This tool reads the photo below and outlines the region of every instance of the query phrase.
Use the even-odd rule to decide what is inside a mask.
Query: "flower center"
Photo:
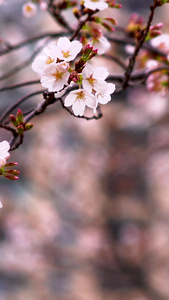
[[[50,59],[52,58],[48,56],[46,60],[46,64],[50,64],[50,63],[54,62],[54,59]]]
[[[70,56],[70,51],[69,50],[63,51],[64,50],[61,51],[64,57],[67,58]]]
[[[26,8],[26,10],[27,12],[31,12],[33,10],[31,6],[27,5]]]
[[[93,86],[96,84],[97,80],[92,77],[92,74],[89,79],[88,77],[88,79],[89,83]]]
[[[52,74],[55,78],[57,80],[61,79],[63,74],[64,73],[62,73],[57,70],[56,72]]]
[[[77,94],[76,99],[75,101],[80,100],[81,100],[85,101],[86,97],[85,99],[85,95],[83,91],[76,93]]]
[[[90,0],[93,2],[99,2],[99,0]]]

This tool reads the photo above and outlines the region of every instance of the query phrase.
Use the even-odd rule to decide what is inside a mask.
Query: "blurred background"
[[[19,181],[11,182],[4,178],[0,178],[0,200],[3,204],[0,214],[0,300],[68,300],[169,300],[169,294],[169,106],[168,99],[156,94],[150,94],[141,86],[113,98],[109,104],[102,106],[103,119],[88,121],[71,117],[57,102],[44,114],[34,119],[34,128],[26,134],[24,143],[18,150],[11,153],[11,161],[17,161],[21,172]],[[0,37],[10,43],[15,44],[34,35],[48,31],[60,30],[50,16],[43,10],[30,20],[22,15],[22,5],[27,1],[8,0],[0,8]],[[150,1],[119,1],[124,7],[120,10],[112,10],[120,26],[126,26],[131,12],[137,12],[147,18]],[[29,45],[23,49],[1,57],[0,64],[0,77],[23,61],[29,59],[33,50],[42,44],[38,43]],[[41,87],[33,86],[1,93],[0,98],[0,108],[1,112],[16,100]],[[1,81],[0,87],[39,78],[29,67]],[[163,8],[157,9],[154,23],[164,21],[164,32],[168,32],[169,24],[168,15],[169,11],[167,3]],[[112,75],[122,72],[116,64],[100,57],[92,62],[98,66],[106,66]],[[21,108],[25,109],[42,101],[39,95],[27,101]],[[125,55],[124,60],[128,59],[123,49],[116,45],[112,45],[112,53],[116,54],[120,51]],[[1,128],[0,141],[10,138]],[[69,11],[66,17],[72,18]]]

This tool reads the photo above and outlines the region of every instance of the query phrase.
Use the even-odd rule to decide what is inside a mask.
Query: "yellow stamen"
[[[77,96],[75,101],[80,100],[81,100],[85,101],[86,97],[85,99],[85,95],[83,91],[77,93],[76,92]]]
[[[53,60],[52,58],[48,56],[46,60],[46,64],[50,64],[50,63],[54,62],[54,58]]]
[[[66,51],[61,51],[64,57],[67,58],[70,56],[70,51],[68,50]]]
[[[57,80],[62,78],[63,73],[62,73],[58,71],[56,71],[56,72],[52,74],[55,78]]]

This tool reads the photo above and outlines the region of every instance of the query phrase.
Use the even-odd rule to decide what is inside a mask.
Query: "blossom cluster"
[[[96,109],[99,103],[105,104],[111,100],[111,95],[115,90],[115,85],[112,83],[107,83],[105,80],[109,73],[105,67],[98,67],[95,69],[89,64],[85,63],[81,68],[81,70],[79,73],[74,67],[73,69],[70,62],[73,61],[82,49],[82,44],[78,41],[71,41],[66,37],[61,37],[58,41],[57,46],[53,45],[49,47],[44,49],[44,54],[37,56],[32,65],[34,71],[40,74],[42,86],[48,89],[49,92],[53,92],[57,93],[55,97],[59,97],[64,94],[66,88],[71,84],[75,82],[79,84],[79,89],[71,91],[64,100],[64,104],[66,107],[71,106],[73,111],[76,116],[80,116],[84,115],[85,106],[92,108],[96,113]],[[88,47],[91,49],[93,47]]]

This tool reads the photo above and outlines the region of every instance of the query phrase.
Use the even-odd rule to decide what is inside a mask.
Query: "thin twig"
[[[123,84],[123,88],[126,89],[128,85],[129,80],[135,64],[136,58],[141,48],[144,43],[150,27],[152,21],[154,16],[155,10],[157,6],[157,0],[154,0],[154,5],[151,5],[150,8],[151,11],[149,16],[147,24],[145,29],[142,33],[142,37],[138,40],[138,43],[133,54],[130,58],[129,60],[129,64],[127,69],[125,73],[125,80]]]
[[[7,91],[15,89],[22,87],[24,87],[30,85],[39,84],[40,82],[40,80],[36,80],[32,81],[24,82],[22,83],[9,86],[7,86],[0,88],[0,93],[9,90]]]
[[[26,100],[39,94],[42,94],[46,91],[44,90],[39,90],[41,91],[37,91],[29,94],[21,98],[4,111],[5,112],[1,115],[0,120],[0,122],[3,122],[8,115],[16,108],[22,103],[26,101]]]

